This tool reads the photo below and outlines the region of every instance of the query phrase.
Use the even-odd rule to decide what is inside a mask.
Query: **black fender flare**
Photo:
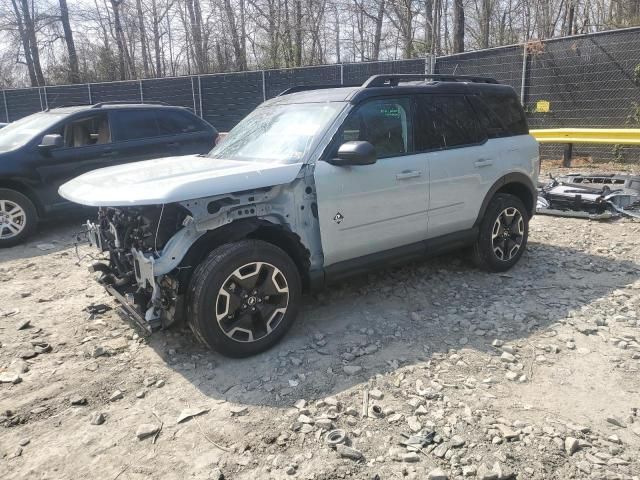
[[[537,196],[537,190],[533,182],[529,176],[519,172],[513,172],[503,176],[494,183],[486,195],[481,205],[474,227],[477,227],[482,221],[490,201],[499,190],[510,184],[519,184],[524,186],[527,190],[531,200],[529,211],[530,217],[534,215]]]
[[[285,250],[292,258],[298,267],[305,283],[305,276],[309,269],[308,260],[308,251],[300,251],[304,247],[296,236],[284,225],[276,224],[269,221],[257,218],[247,218],[237,220],[207,232],[192,245],[178,267],[179,294],[188,287],[191,276],[199,263],[214,249],[223,244],[232,242],[251,237],[265,240]],[[276,232],[280,235],[269,235],[264,232]],[[286,241],[280,242],[275,240],[286,237]]]

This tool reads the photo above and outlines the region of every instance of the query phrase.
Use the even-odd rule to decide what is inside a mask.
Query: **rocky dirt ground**
[[[174,329],[143,338],[113,311],[91,315],[84,309],[93,304],[116,305],[86,271],[90,258],[77,259],[71,238],[77,221],[43,229],[28,245],[0,251],[0,479],[314,479],[319,480],[346,479],[640,479],[640,223],[627,220],[604,223],[538,216],[531,223],[530,248],[518,266],[505,275],[486,274],[471,268],[462,255],[455,254],[360,278],[307,298],[299,319],[284,341],[265,354],[243,360],[230,360],[199,347],[188,330]],[[340,434],[325,434],[335,429],[343,430],[347,440],[334,448],[328,444],[340,440]],[[81,257],[92,251],[87,247],[79,248]]]

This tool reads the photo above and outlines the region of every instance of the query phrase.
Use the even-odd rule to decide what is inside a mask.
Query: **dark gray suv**
[[[0,130],[0,248],[18,244],[34,231],[39,220],[69,213],[80,206],[61,198],[56,192],[61,184],[83,173],[99,168],[160,157],[207,153],[215,144],[218,132],[210,125],[185,108],[152,104],[101,103],[96,105],[59,108],[37,113],[11,123]]]

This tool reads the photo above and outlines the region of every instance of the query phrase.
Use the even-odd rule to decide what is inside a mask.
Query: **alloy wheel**
[[[514,207],[508,207],[499,214],[494,224],[492,232],[492,246],[495,256],[502,261],[508,261],[514,258],[520,249],[523,243],[525,226],[523,217],[520,211]]]
[[[279,325],[286,313],[289,302],[289,288],[286,278],[278,268],[271,264],[263,262],[251,262],[235,270],[223,283],[218,293],[215,306],[217,323],[228,338],[240,342],[255,342],[269,335]]]
[[[13,201],[0,199],[0,239],[7,239],[12,238],[20,234],[24,229],[27,223],[27,217],[23,208]]]

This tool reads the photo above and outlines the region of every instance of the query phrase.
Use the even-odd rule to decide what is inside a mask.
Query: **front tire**
[[[30,199],[19,192],[8,189],[0,189],[0,248],[10,247],[21,243],[33,233],[36,229],[38,220],[36,208]]]
[[[197,268],[191,281],[188,318],[189,325],[197,338],[208,347],[230,357],[246,357],[267,350],[280,340],[295,320],[299,309],[302,289],[300,275],[295,264],[283,250],[269,243],[258,240],[244,240],[224,245],[212,251],[201,265]]]
[[[504,272],[513,267],[520,259],[526,248],[528,237],[529,215],[523,203],[518,197],[508,194],[496,194],[490,202],[480,225],[478,238],[472,249],[472,257],[475,264],[483,270],[493,272]]]

